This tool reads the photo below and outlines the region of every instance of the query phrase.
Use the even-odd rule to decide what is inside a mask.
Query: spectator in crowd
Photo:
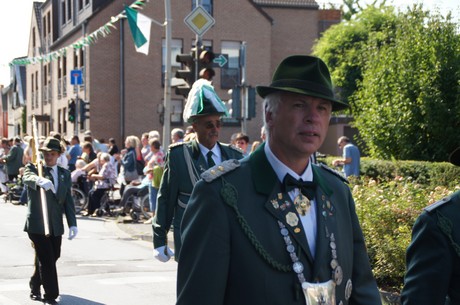
[[[168,261],[174,254],[167,246],[167,234],[172,224],[174,228],[175,259],[180,255],[181,238],[180,231],[180,225],[184,211],[187,206],[189,198],[195,184],[200,178],[200,174],[207,169],[219,164],[225,160],[242,158],[242,154],[231,146],[218,142],[219,134],[221,127],[221,117],[226,114],[226,108],[211,86],[201,81],[196,81],[193,86],[188,97],[184,112],[184,121],[192,124],[198,138],[188,142],[183,142],[170,145],[166,158],[163,176],[158,193],[156,211],[153,223],[153,232],[154,254],[155,258],[163,262]]]
[[[125,149],[121,150],[121,155],[119,156],[121,168],[120,173],[120,195],[123,195],[124,187],[130,183],[130,182],[139,178],[139,175],[137,171],[136,164],[137,157],[136,152],[136,148],[139,147],[140,141],[138,137],[134,135],[129,135],[131,136],[126,137],[125,144]]]
[[[153,217],[155,213],[156,205],[156,199],[158,191],[159,184],[155,182],[162,178],[154,176],[162,174],[162,170],[158,171],[157,167],[164,168],[164,154],[161,148],[160,141],[154,138],[149,141],[150,147],[150,154],[152,154],[144,170],[145,173],[149,182],[149,196],[150,210],[152,213],[152,217],[144,222],[147,224],[152,223]]]
[[[29,136],[25,136],[24,139],[25,145],[23,151],[23,164],[25,165],[30,162],[32,161],[32,157],[34,153],[33,149],[34,145],[33,141],[34,141],[33,137]]]
[[[90,163],[91,162],[98,157],[95,151],[91,142],[84,142],[82,148],[82,153],[80,157],[79,158],[84,160],[86,163]]]
[[[183,142],[184,140],[184,131],[180,128],[174,128],[171,132],[171,144]]]
[[[234,145],[238,148],[243,152],[243,156],[247,156],[248,154],[249,137],[245,134],[240,132],[236,134],[234,142],[236,143]]]
[[[448,305],[460,304],[460,190],[425,208],[414,224],[412,232],[412,240],[407,250],[406,257],[406,271],[401,299],[403,305]],[[460,146],[449,157],[450,163],[460,167]]]
[[[31,291],[30,298],[37,301],[42,301],[46,304],[57,304],[56,300],[59,295],[59,290],[56,263],[60,256],[61,250],[62,236],[64,233],[63,214],[65,214],[69,228],[69,240],[75,238],[78,232],[74,204],[71,193],[71,179],[69,171],[57,165],[57,160],[62,151],[60,141],[52,137],[48,137],[40,149],[43,153],[45,165],[43,176],[39,176],[35,165],[31,163],[27,164],[24,174],[24,183],[28,188],[28,209],[27,218],[24,230],[27,232],[35,252],[35,269],[29,283]],[[46,191],[46,200],[48,215],[49,229],[49,236],[45,235],[45,229],[42,212],[43,208],[43,203],[40,198],[40,187]],[[41,298],[41,287],[42,285],[45,293],[43,300]]]
[[[192,127],[191,125],[187,127],[186,130],[184,137],[184,142],[188,142],[196,138],[196,134],[194,128],[193,130],[193,125]]]
[[[275,71],[271,86],[257,86],[257,92],[264,100],[264,120],[267,138],[263,146],[247,158],[223,162],[218,170],[208,170],[202,174],[202,179],[196,184],[182,220],[182,246],[179,258],[177,282],[177,305],[192,304],[303,304],[380,305],[381,299],[370,265],[350,189],[339,176],[324,168],[310,163],[310,157],[321,145],[326,137],[332,112],[346,108],[348,104],[335,99],[329,72],[323,61],[316,57],[296,55],[285,58]],[[206,279],[206,285],[202,285],[202,279]]]
[[[259,141],[254,141],[252,144],[250,152],[251,155],[260,145],[262,143]]]
[[[86,130],[84,133],[84,142],[90,142],[92,145],[95,152],[108,152],[108,146],[104,144],[101,144],[97,139],[93,138],[92,133],[90,130]]]
[[[8,154],[9,150],[8,139],[4,138],[1,139],[0,156],[0,194],[3,193],[7,192],[8,190],[7,186],[5,184],[9,179],[6,170],[6,165],[1,160]]]
[[[8,177],[9,181],[12,181],[16,179],[19,173],[19,168],[23,166],[23,150],[21,146],[21,140],[19,137],[15,137],[17,138],[14,138],[14,144],[10,149],[7,155],[2,157],[0,160],[1,161],[6,164],[6,170]]]
[[[86,172],[84,169],[84,168],[86,165],[85,161],[81,159],[78,159],[75,164],[76,168],[71,173],[71,179],[72,183],[78,183],[80,178],[83,177],[87,178],[86,177]],[[79,188],[82,190],[85,188]]]
[[[119,149],[114,138],[110,138],[109,141],[109,149],[108,153],[112,156],[119,153]]]
[[[68,156],[68,169],[71,171],[75,170],[76,164],[78,157],[82,155],[82,149],[80,145],[80,141],[78,136],[76,135],[71,138],[70,145],[71,143],[71,145],[68,151],[67,158]]]
[[[149,161],[145,158],[149,155],[150,151],[149,138],[149,133],[145,132],[147,133],[143,133],[141,137],[141,149],[140,151],[142,160]]]
[[[354,176],[359,178],[360,172],[360,152],[358,148],[353,144],[351,142],[349,138],[345,136],[343,136],[338,139],[338,144],[339,148],[343,150],[342,159],[336,159],[332,161],[333,166],[342,166],[345,177]]]
[[[105,192],[111,188],[115,184],[117,176],[116,171],[113,165],[110,161],[112,157],[107,153],[100,153],[98,159],[98,168],[100,168],[98,171],[88,175],[87,179],[94,182],[93,188],[89,191],[88,198],[88,210],[82,216],[96,216],[95,211],[100,207],[100,203],[101,199]]]

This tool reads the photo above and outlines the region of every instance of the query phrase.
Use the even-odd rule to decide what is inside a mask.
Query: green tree
[[[458,24],[453,23],[451,16],[431,15],[419,6],[415,6],[407,12],[398,14],[395,27],[382,27],[382,32],[375,36],[370,35],[366,45],[366,62],[362,63],[362,77],[356,91],[351,98],[355,125],[359,130],[361,136],[369,149],[370,155],[377,158],[388,158],[435,161],[445,161],[452,150],[460,144],[460,40]]]
[[[336,86],[341,89],[337,93],[337,97],[345,101],[349,101],[349,97],[357,90],[357,85],[358,81],[362,80],[362,70],[366,62],[366,54],[368,47],[368,41],[372,39],[374,41],[378,40],[389,39],[388,37],[382,37],[382,32],[386,29],[395,29],[396,25],[396,15],[393,8],[382,6],[378,8],[369,5],[367,8],[358,12],[353,20],[345,21],[330,28],[323,35],[315,44],[313,50],[313,54],[323,59],[330,69],[332,78]]]

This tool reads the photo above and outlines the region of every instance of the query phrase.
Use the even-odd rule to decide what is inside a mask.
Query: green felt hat
[[[329,71],[325,63],[320,59],[316,57],[303,55],[294,55],[284,59],[277,68],[273,76],[271,86],[257,86],[256,89],[258,94],[263,98],[272,93],[277,91],[288,92],[316,97],[323,98],[332,102],[333,111],[345,109],[349,107],[348,103],[335,99],[334,94],[333,87]]]
[[[53,137],[50,137],[46,138],[42,146],[39,150],[42,151],[53,151],[53,150],[58,152],[61,153],[61,144],[59,140]]]

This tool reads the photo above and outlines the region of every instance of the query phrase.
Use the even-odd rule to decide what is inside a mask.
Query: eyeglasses
[[[206,129],[208,129],[221,128],[222,124],[222,122],[221,121],[217,121],[213,122],[208,121],[203,124]]]

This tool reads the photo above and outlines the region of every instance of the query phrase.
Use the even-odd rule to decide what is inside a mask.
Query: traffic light
[[[229,94],[231,94],[231,98],[232,99],[228,100],[229,111],[230,117],[236,119],[240,119],[241,117],[241,103],[240,92],[240,88],[236,86],[232,89],[229,90]]]
[[[195,64],[195,52],[193,51],[189,54],[178,54],[176,57],[176,62],[182,63],[182,68],[186,69],[177,70],[175,74],[176,78],[184,79],[187,84],[180,85],[176,87],[175,92],[178,95],[182,95],[186,98],[192,86],[196,79]]]
[[[199,67],[198,72],[199,70],[199,78],[203,78],[209,81],[211,81],[214,76],[215,76],[215,72],[213,68],[212,68],[215,55],[212,51],[204,49],[201,49],[200,52],[199,57],[199,61],[198,63]]]
[[[80,122],[84,122],[87,119],[89,119],[90,106],[89,102],[85,102],[85,101],[80,99],[80,113],[79,111],[80,117]]]
[[[76,105],[74,100],[72,99],[68,105],[68,120],[71,122],[75,122],[76,110]]]

